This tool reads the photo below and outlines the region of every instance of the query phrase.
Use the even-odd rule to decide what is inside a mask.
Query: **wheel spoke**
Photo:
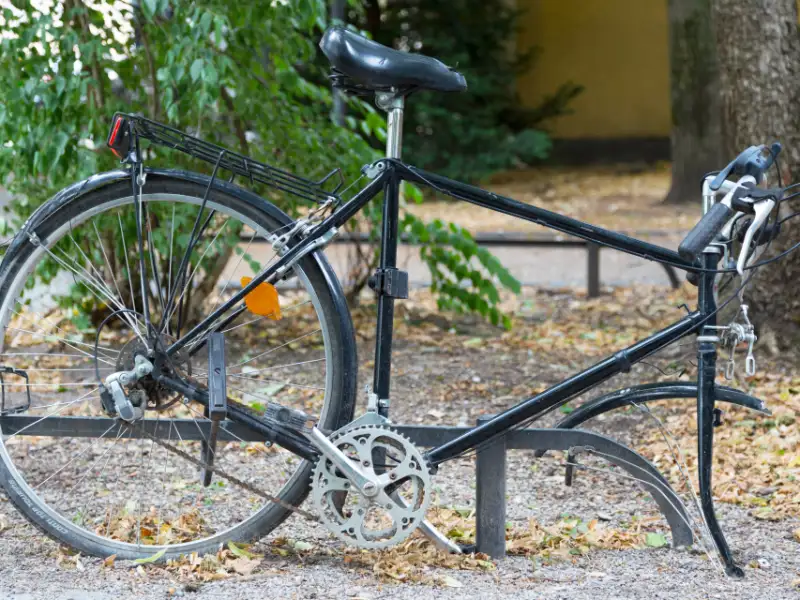
[[[79,458],[84,455],[89,451],[95,448],[98,441],[104,439],[106,434],[112,430],[113,428],[119,425],[114,421],[110,427],[98,438],[93,443],[88,445],[84,450],[74,456],[67,462],[41,482],[35,485],[33,489],[35,490],[41,487]]]
[[[266,351],[259,354],[249,359],[237,363],[234,367],[239,367],[243,365],[247,364],[253,361],[273,353],[278,350],[287,346],[292,343],[293,343],[317,333],[321,333],[322,329],[317,329],[315,330],[297,337],[292,340]]]
[[[176,374],[201,388],[207,385],[208,358],[200,350],[208,340],[199,339],[168,358],[159,354],[181,338],[175,324],[219,308],[243,275],[252,276],[251,257],[257,237],[267,237],[290,226],[272,227],[269,215],[255,216],[251,206],[217,191],[207,205],[202,190],[192,199],[183,182],[179,192],[151,191],[161,186],[136,187],[118,198],[90,191],[69,217],[39,226],[40,249],[27,248],[5,277],[9,297],[0,297],[0,321],[3,325],[1,365],[24,371],[25,376],[3,375],[4,410],[25,416],[25,422],[0,436],[0,470],[29,493],[25,513],[53,515],[44,528],[64,543],[136,556],[153,555],[155,545],[171,548],[191,541],[198,551],[209,552],[246,531],[269,530],[285,510],[248,491],[255,487],[269,495],[289,499],[298,491],[297,475],[307,463],[289,451],[240,437],[235,421],[220,421],[221,438],[213,450],[208,445],[211,422],[201,406],[164,387],[151,373],[123,382],[124,398],[144,413],[140,422],[159,436],[137,435],[136,427],[113,414],[122,397],[111,396],[115,405],[107,408],[100,400],[105,378],[115,371],[132,371],[136,357],[146,353],[150,362],[165,361]],[[327,386],[340,381],[327,370],[338,366],[333,348],[345,347],[341,341],[329,347],[330,318],[330,291],[316,282],[325,279],[298,266],[293,274],[299,285],[281,292],[281,323],[246,311],[244,302],[230,310],[215,326],[225,334],[229,389],[254,403],[270,399],[257,388],[273,384],[292,389],[280,398],[306,404],[306,410],[338,418],[338,393],[328,393]],[[217,468],[211,485],[205,486],[197,467],[202,445]],[[57,426],[57,419],[75,417],[99,427],[89,435]],[[175,419],[192,419],[190,439],[184,439]],[[253,257],[271,265],[278,257],[267,252]],[[259,343],[266,330],[271,341],[266,346]],[[194,219],[196,237],[189,236],[188,227]]]

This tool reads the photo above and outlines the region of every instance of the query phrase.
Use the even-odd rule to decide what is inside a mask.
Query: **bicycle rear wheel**
[[[2,375],[2,413],[7,417],[30,417],[32,432],[60,417],[79,417],[95,428],[89,438],[76,429],[74,435],[57,437],[0,429],[0,482],[16,507],[46,534],[87,554],[136,558],[210,552],[229,541],[247,541],[262,537],[283,521],[290,511],[215,475],[207,488],[202,483],[197,465],[144,437],[119,420],[111,420],[101,406],[98,381],[114,371],[129,369],[145,344],[144,307],[165,346],[174,341],[235,291],[242,281],[276,257],[264,238],[292,222],[281,211],[230,184],[216,182],[198,219],[206,184],[186,177],[150,174],[141,196],[142,249],[136,237],[136,208],[128,179],[97,189],[59,206],[3,265],[0,274],[0,364],[27,374],[27,381],[11,371]],[[323,256],[309,255],[296,265],[289,279],[278,284],[279,310],[265,316],[246,311],[224,326],[227,346],[226,366],[228,395],[258,413],[271,401],[317,416],[322,427],[335,430],[353,419],[356,359],[352,325],[340,287]],[[308,491],[310,465],[283,449],[249,441],[225,441],[218,444],[214,463],[243,481],[292,505],[300,504]],[[171,420],[165,442],[200,460],[207,434],[204,406],[189,402],[143,378],[134,392],[149,420]],[[207,352],[201,345],[190,346],[173,357],[178,369],[202,385],[206,384]],[[190,253],[182,279],[180,269],[195,219],[204,229]],[[139,268],[139,250],[144,250],[144,278]]]

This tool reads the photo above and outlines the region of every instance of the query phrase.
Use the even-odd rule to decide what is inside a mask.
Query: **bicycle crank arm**
[[[323,456],[329,460],[363,495],[369,498],[377,496],[381,490],[378,481],[368,476],[359,468],[358,464],[348,458],[321,430],[315,426],[303,433],[313,443]]]

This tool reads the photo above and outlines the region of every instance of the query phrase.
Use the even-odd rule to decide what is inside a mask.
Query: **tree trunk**
[[[669,0],[672,127],[671,137],[672,181],[671,188],[666,198],[667,203],[699,202],[702,176],[709,171],[718,168],[722,160],[722,148],[717,64],[711,17],[710,0]]]
[[[785,148],[780,158],[784,185],[800,175],[800,42],[796,0],[711,0],[714,30],[720,74],[723,146],[728,161],[747,146],[780,140]],[[782,260],[759,269],[748,286],[746,296],[762,341],[780,331],[779,345],[786,345],[800,338],[800,252],[795,252]],[[800,223],[795,220],[784,223],[781,235],[761,259],[776,255],[800,239]],[[788,201],[781,211],[781,216],[791,213]],[[777,178],[771,173],[769,185],[777,185]]]

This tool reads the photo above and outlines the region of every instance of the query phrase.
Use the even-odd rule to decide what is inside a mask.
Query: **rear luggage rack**
[[[190,135],[179,130],[138,115],[116,113],[113,118],[107,144],[118,157],[125,159],[131,151],[138,148],[138,139],[146,139],[152,143],[178,150],[188,155],[205,161],[217,167],[247,178],[253,183],[260,183],[294,195],[302,199],[321,204],[331,201],[337,205],[340,199],[337,193],[344,183],[344,179],[340,169],[335,169],[318,181],[306,179]],[[334,187],[329,190],[324,189],[327,184]]]

